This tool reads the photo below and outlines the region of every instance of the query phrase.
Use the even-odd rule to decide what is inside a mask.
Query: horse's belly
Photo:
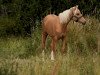
[[[51,36],[56,36],[60,34],[61,34],[61,29],[58,25],[58,28],[56,24],[47,24],[49,25],[45,26],[45,31]]]

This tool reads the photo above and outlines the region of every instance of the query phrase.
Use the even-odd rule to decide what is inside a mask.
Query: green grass
[[[61,41],[57,42],[59,43],[57,46],[57,54],[55,60],[56,61],[51,61],[50,58],[50,43],[51,41],[49,36],[48,38],[45,51],[45,55],[44,62],[42,58],[41,45],[41,28],[37,28],[32,35],[32,37],[23,37],[25,38],[19,37],[12,37],[0,38],[0,75],[100,75],[100,54],[99,47],[100,41],[98,35],[99,37],[99,34],[100,22],[94,18],[87,17],[87,24],[85,25],[84,26],[78,23],[69,22],[71,23],[68,26],[67,46],[66,48],[67,52],[64,56],[60,52],[61,45]]]

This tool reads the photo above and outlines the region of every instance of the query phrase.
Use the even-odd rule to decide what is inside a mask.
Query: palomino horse
[[[78,5],[75,6],[69,9],[64,11],[57,16],[58,15],[51,14],[47,15],[43,20],[42,29],[43,30],[42,33],[42,44],[43,52],[45,47],[45,42],[48,35],[52,38],[51,47],[51,51],[52,49],[51,54],[51,60],[55,60],[54,59],[56,48],[56,44],[59,39],[63,40],[62,41],[62,49],[61,49],[63,54],[64,50],[65,52],[66,37],[67,26],[70,21],[73,20],[76,22],[78,22],[84,24],[86,23],[86,21],[78,8]]]

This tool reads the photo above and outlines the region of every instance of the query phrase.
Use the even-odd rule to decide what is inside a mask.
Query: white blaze
[[[51,54],[51,60],[54,60],[54,53],[52,49]]]

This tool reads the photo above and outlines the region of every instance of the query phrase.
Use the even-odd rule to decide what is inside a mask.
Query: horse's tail
[[[43,27],[44,23],[44,20],[45,19],[41,20],[41,24]]]
[[[47,19],[46,16],[45,19],[44,17],[42,21],[41,19],[42,28],[44,28],[44,25]]]
[[[45,19],[41,20],[42,32],[43,34],[44,28],[44,20]]]
[[[44,17],[42,21],[41,19],[41,24],[43,28],[44,24],[45,19]]]

